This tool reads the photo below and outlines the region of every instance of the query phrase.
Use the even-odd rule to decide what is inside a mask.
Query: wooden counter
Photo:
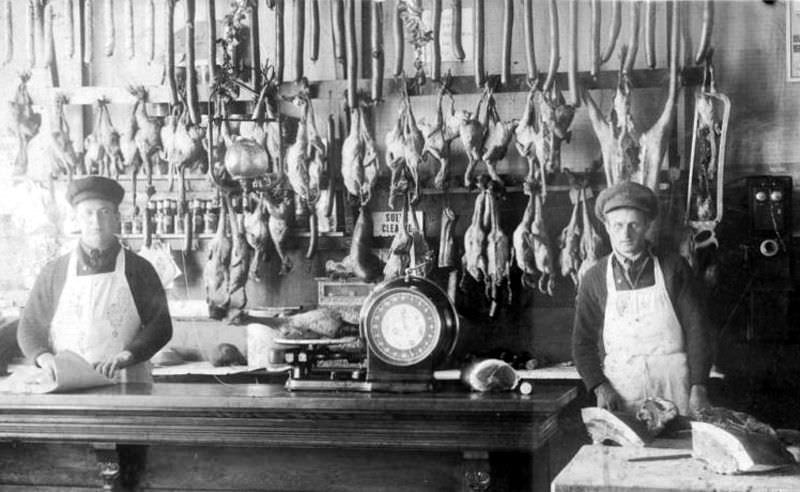
[[[122,468],[122,476],[115,481],[142,491],[164,488],[172,490],[346,490],[361,489],[402,490],[469,490],[490,479],[490,453],[530,453],[542,448],[558,429],[557,414],[577,395],[574,387],[540,387],[530,397],[516,394],[474,394],[463,392],[406,394],[384,394],[287,392],[279,385],[243,385],[158,383],[153,385],[118,385],[72,394],[48,395],[1,395],[0,400],[0,441],[10,442],[0,446],[0,490],[15,490],[14,486],[37,485],[40,490],[96,490],[104,483],[97,475],[97,459],[109,483],[115,479],[115,469]],[[41,462],[59,456],[52,474],[41,467]]]
[[[552,483],[552,492],[603,492],[623,490],[634,490],[642,492],[664,492],[713,491],[724,492],[767,491],[800,491],[800,469],[797,465],[784,470],[761,474],[731,475],[720,475],[706,469],[701,462],[690,457],[691,449],[640,448],[588,445],[582,447],[570,463],[558,475]],[[651,461],[628,461],[632,459],[647,458]]]

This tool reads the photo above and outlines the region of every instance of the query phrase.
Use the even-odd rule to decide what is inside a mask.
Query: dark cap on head
[[[67,192],[67,199],[73,207],[82,201],[89,199],[103,199],[114,203],[118,206],[122,201],[124,194],[124,189],[118,182],[112,179],[100,176],[89,176],[75,179],[70,182]]]
[[[635,182],[625,181],[606,188],[598,195],[595,204],[595,213],[600,220],[605,220],[605,214],[613,210],[621,208],[631,208],[639,210],[645,213],[650,220],[654,219],[658,213],[658,199],[654,192],[647,187]]]

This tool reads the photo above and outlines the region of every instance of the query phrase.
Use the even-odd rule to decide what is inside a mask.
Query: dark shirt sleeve
[[[586,387],[590,391],[606,380],[602,368],[602,333],[604,318],[605,292],[605,274],[607,261],[605,258],[589,270],[581,281],[576,299],[576,306],[572,337],[572,355],[578,371]]]
[[[140,331],[127,348],[133,354],[134,363],[149,360],[154,354],[168,343],[172,336],[172,325],[165,292],[158,276],[151,264],[143,258],[130,251],[126,251],[126,275],[142,324]]]
[[[45,266],[37,278],[22,312],[17,334],[18,343],[25,357],[33,362],[41,353],[52,352],[49,333],[56,306],[65,282],[67,263],[65,258],[61,258]]]
[[[672,281],[672,297],[675,308],[676,314],[683,330],[688,361],[690,385],[708,383],[711,362],[710,337],[710,322],[703,308],[702,292],[690,268],[684,259],[676,255],[669,258],[670,268],[674,273]]]

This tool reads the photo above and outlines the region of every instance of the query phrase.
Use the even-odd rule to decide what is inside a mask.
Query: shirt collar
[[[625,257],[614,251],[613,256],[618,265],[622,266],[626,270],[631,268],[631,267],[635,268],[643,266],[646,262],[652,256],[652,252],[648,246],[644,251],[641,252],[633,258]]]
[[[118,241],[114,241],[109,247],[104,250],[93,249],[89,247],[82,242],[79,242],[78,251],[78,270],[89,273],[94,273],[107,270],[115,263],[117,255],[122,247]],[[96,255],[95,259],[92,258]]]

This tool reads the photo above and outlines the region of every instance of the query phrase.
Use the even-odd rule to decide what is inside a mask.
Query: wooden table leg
[[[489,489],[491,478],[489,456],[488,452],[484,451],[464,451],[463,454],[462,468],[463,472],[462,477],[463,479],[461,489],[465,492],[483,492]]]

